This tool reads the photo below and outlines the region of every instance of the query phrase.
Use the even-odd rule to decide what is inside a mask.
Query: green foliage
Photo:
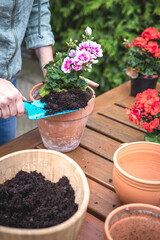
[[[68,91],[65,89],[79,87],[83,90],[86,88],[87,84],[84,80],[80,79],[79,76],[75,72],[65,73],[61,70],[61,63],[57,65],[55,65],[55,62],[50,61],[45,67],[45,68],[47,71],[46,77],[45,78],[46,82],[41,88],[39,93],[41,97],[43,97],[47,94],[53,89],[56,91]],[[56,61],[59,62],[59,59]]]
[[[74,0],[70,1],[62,0],[50,0],[51,18],[51,23],[55,38],[56,43],[54,47],[54,51],[65,51],[65,43],[69,38],[76,39],[78,35],[80,37],[82,33],[87,26],[91,27],[94,33],[95,40],[102,45],[103,53],[103,57],[99,60],[99,64],[94,65],[91,73],[87,73],[86,77],[100,84],[100,88],[96,89],[98,95],[99,94],[106,91],[121,84],[129,79],[122,70],[126,68],[127,61],[126,56],[126,50],[123,45],[123,39],[126,38],[131,42],[136,36],[140,35],[143,30],[149,27],[156,27],[160,32],[160,23],[159,19],[160,13],[160,0],[154,0],[147,1],[143,0],[99,0]]]
[[[149,133],[151,132],[147,132],[147,133],[144,137],[145,141],[150,142],[160,143],[160,134],[157,130],[157,133],[155,129],[155,132]]]
[[[134,47],[134,48],[129,49],[127,53],[128,57],[128,66],[134,68],[138,67],[139,69],[139,74],[143,75],[144,76],[152,76],[160,72],[160,62],[159,58],[154,58],[151,54],[144,50],[139,51],[139,48]]]

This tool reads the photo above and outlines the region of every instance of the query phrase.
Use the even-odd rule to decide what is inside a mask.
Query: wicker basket
[[[84,219],[89,200],[89,189],[87,180],[81,168],[72,159],[61,153],[55,151],[49,150],[25,150],[12,153],[0,158],[0,183],[2,183],[9,179],[13,178],[19,170],[23,170],[28,172],[37,170],[35,171],[42,173],[46,178],[46,179],[51,181],[56,182],[63,176],[67,176],[75,192],[75,202],[78,203],[78,210],[71,218],[64,222],[56,226],[42,229],[27,229],[13,228],[0,226],[0,240],[72,240],[77,239],[83,220]]]

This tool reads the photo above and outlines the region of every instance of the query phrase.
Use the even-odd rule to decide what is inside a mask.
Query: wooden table
[[[126,82],[120,86],[109,91],[96,98],[94,110],[88,121],[80,146],[75,150],[66,154],[78,163],[85,173],[87,177],[90,189],[90,200],[85,220],[83,226],[79,235],[78,240],[100,240],[104,239],[104,222],[106,217],[112,210],[121,205],[121,204],[114,190],[112,180],[113,158],[114,153],[121,143],[139,141],[144,140],[145,130],[131,122],[125,114],[125,108],[130,107],[130,103],[134,103],[135,99],[129,96],[130,92],[130,82]],[[37,128],[0,147],[0,157],[9,153],[20,150],[38,148],[44,148],[38,129]],[[160,91],[160,82],[156,87]]]

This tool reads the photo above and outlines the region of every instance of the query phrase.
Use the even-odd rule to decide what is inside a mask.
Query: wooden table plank
[[[113,154],[120,145],[120,143],[119,142],[101,134],[90,129],[86,128],[84,132],[84,134],[81,141],[80,146],[81,146],[91,151],[100,156],[110,160],[113,161]]]
[[[78,164],[82,169],[85,172],[86,176],[95,181],[99,183],[104,186],[108,187],[109,189],[114,190],[113,186],[112,177],[113,167],[113,163],[85,149],[81,147],[78,147],[78,148],[71,152],[65,154],[70,157],[76,162],[78,163]],[[36,147],[39,149],[45,149],[44,145],[42,144],[41,144]]]
[[[136,129],[133,128],[125,125],[115,120],[111,119],[106,116],[101,115],[97,114],[95,114],[91,117],[89,118],[87,126],[93,130],[110,137],[120,142],[124,142],[123,143],[127,142],[142,141],[144,138],[145,133],[136,130]]]
[[[27,149],[31,149],[35,147],[41,143],[42,141],[39,133],[38,128],[35,128],[35,129],[9,142],[8,143],[1,146],[0,147],[0,157],[4,156],[5,155],[13,152]]]
[[[103,222],[92,215],[88,213],[87,213],[79,235],[77,240],[87,240],[85,239],[92,240],[104,240],[104,222]]]
[[[116,121],[131,127],[134,129],[137,129],[142,132],[146,132],[142,127],[137,125],[130,121],[127,115],[126,116],[126,112],[125,108],[119,107],[121,106],[112,105],[114,106],[110,106],[99,112],[99,114],[110,118],[115,120]]]
[[[121,100],[115,102],[115,105],[122,107],[131,109],[131,104],[133,104],[134,106],[135,102],[135,98],[130,96],[126,97],[125,99]]]
[[[130,93],[130,81],[127,82],[115,88],[110,90],[107,92],[103,94],[102,94],[96,98],[95,105],[93,111],[93,113],[96,113],[104,109],[104,105],[106,107],[115,103],[116,101],[125,99]]]
[[[96,216],[100,219],[104,221],[107,216],[112,210],[121,205],[121,203],[116,193],[111,190],[107,189],[109,188],[104,187],[92,180],[87,178],[89,184],[90,192],[90,199],[88,208],[90,213],[91,213]]]
[[[66,153],[66,155],[70,157],[79,164],[79,165],[88,177],[100,183],[100,184],[105,186],[108,187],[113,190],[112,174],[113,170],[113,163],[109,161],[108,161],[101,157],[81,147],[78,147],[77,149],[69,153]]]

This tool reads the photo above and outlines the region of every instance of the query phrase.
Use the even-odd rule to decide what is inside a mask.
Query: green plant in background
[[[75,0],[71,1],[61,0],[54,0],[50,1],[51,17],[51,23],[55,38],[56,43],[54,47],[54,51],[60,50],[64,51],[63,47],[65,43],[66,39],[72,38],[74,40],[77,35],[80,37],[84,29],[89,26],[93,29],[95,38],[101,45],[103,50],[103,57],[94,68],[94,72],[89,73],[85,76],[100,84],[99,88],[96,91],[97,95],[119,85],[128,80],[123,69],[125,69],[127,60],[126,59],[124,47],[122,43],[124,38],[127,38],[130,42],[146,28],[150,27],[155,27],[160,31],[160,0],[141,1],[135,0]]]

